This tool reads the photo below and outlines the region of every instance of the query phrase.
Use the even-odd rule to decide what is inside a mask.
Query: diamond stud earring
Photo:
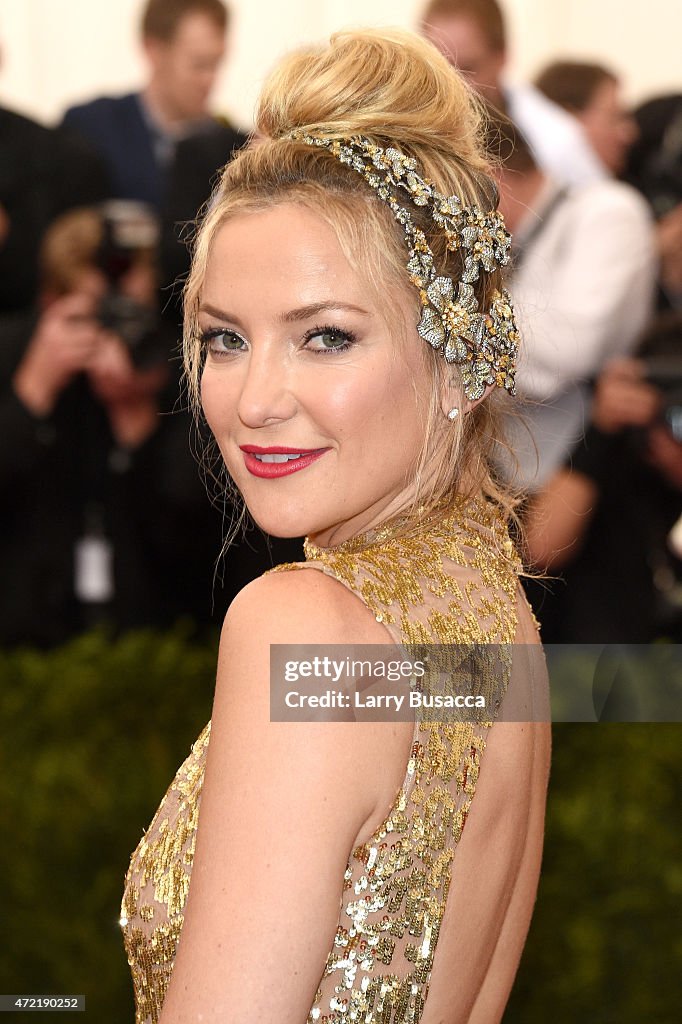
[[[451,421],[455,421],[459,415],[459,410],[457,407],[453,407],[447,414],[447,418]]]

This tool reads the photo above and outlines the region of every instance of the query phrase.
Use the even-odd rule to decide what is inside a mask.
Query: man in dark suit
[[[178,145],[174,165],[170,175],[161,229],[160,267],[163,297],[162,302],[165,313],[178,324],[182,319],[180,292],[190,268],[189,244],[193,237],[197,224],[224,167],[247,141],[247,136],[237,131],[227,128],[219,134],[185,140]]]
[[[111,197],[145,202],[158,211],[163,209],[168,181],[178,143],[193,136],[215,135],[217,139],[225,135],[224,149],[229,153],[233,132],[210,116],[208,102],[225,50],[229,14],[222,0],[147,0],[141,27],[144,50],[150,69],[149,79],[142,91],[118,97],[102,97],[67,110],[62,123],[86,139],[104,160],[109,173]]]
[[[33,303],[38,285],[38,251],[43,234],[53,220],[68,209],[101,201],[107,194],[105,169],[84,141],[63,130],[48,128],[14,111],[0,106],[0,314],[24,309]]]

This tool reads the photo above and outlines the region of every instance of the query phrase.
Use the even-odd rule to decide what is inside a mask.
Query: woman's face
[[[206,352],[201,388],[203,409],[226,464],[254,519],[268,533],[285,537],[308,535],[322,546],[334,545],[380,522],[405,507],[413,493],[413,472],[422,447],[431,386],[422,340],[417,335],[414,297],[408,286],[391,296],[396,322],[405,324],[405,342],[387,327],[368,283],[350,266],[331,227],[307,209],[289,202],[262,212],[240,215],[222,225],[213,241],[200,299],[200,327]]]

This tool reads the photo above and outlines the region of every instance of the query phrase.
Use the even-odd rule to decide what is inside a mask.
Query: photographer
[[[595,384],[590,427],[568,463],[535,495],[527,517],[527,556],[533,566],[552,575],[560,571],[563,579],[546,582],[531,581],[545,643],[646,643],[661,637],[682,640],[682,548],[676,528],[682,514],[682,321],[675,317],[658,321],[644,340],[638,359],[622,358],[609,362]]]
[[[151,243],[131,249],[113,276],[107,244],[108,214],[86,208],[62,216],[46,234],[41,251],[42,287],[38,310],[4,317],[0,329],[2,340],[2,374],[0,382],[0,428],[6,440],[0,458],[0,479],[6,496],[1,513],[3,579],[0,636],[5,643],[57,643],[93,620],[103,617],[128,625],[144,610],[147,616],[155,616],[155,598],[139,533],[139,512],[148,499],[145,454],[159,427],[159,396],[168,378],[168,350],[154,328],[153,306],[156,286]]]
[[[146,218],[136,224],[137,239],[133,239],[129,255],[116,249],[108,236],[116,222],[120,231],[127,211],[129,235],[132,228],[130,203],[124,211],[113,203],[101,209],[80,209],[60,217],[44,237],[41,254],[42,288],[39,303],[40,312],[14,318],[15,325],[30,324],[30,340],[13,377],[14,391],[26,409],[38,418],[50,416],[63,392],[79,372],[85,373],[109,412],[114,432],[129,433],[126,420],[121,418],[123,393],[128,385],[134,393],[139,390],[133,357],[146,364],[155,363],[153,377],[159,387],[166,380],[165,353],[155,335],[155,276],[153,256],[156,226]],[[108,394],[107,383],[115,378],[120,386]],[[141,436],[133,438],[133,445],[145,438]],[[140,244],[140,228],[145,233]],[[132,216],[141,216],[134,208]]]

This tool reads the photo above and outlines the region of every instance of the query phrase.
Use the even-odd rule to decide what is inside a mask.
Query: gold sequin
[[[345,871],[342,903],[337,930],[308,1020],[317,1024],[418,1022],[422,1015],[450,881],[452,863],[474,795],[488,722],[480,724],[418,720],[402,786],[387,817],[368,842],[353,850]],[[277,571],[317,568],[334,577],[358,595],[399,644],[513,644],[516,627],[515,598],[519,565],[501,516],[492,506],[461,498],[449,512],[420,531],[396,535],[384,529],[326,550],[306,542],[306,562],[277,567]],[[130,862],[121,909],[121,925],[134,984],[137,1024],[157,1024],[172,971],[190,880],[204,768],[210,733],[209,722],[184,762]]]

